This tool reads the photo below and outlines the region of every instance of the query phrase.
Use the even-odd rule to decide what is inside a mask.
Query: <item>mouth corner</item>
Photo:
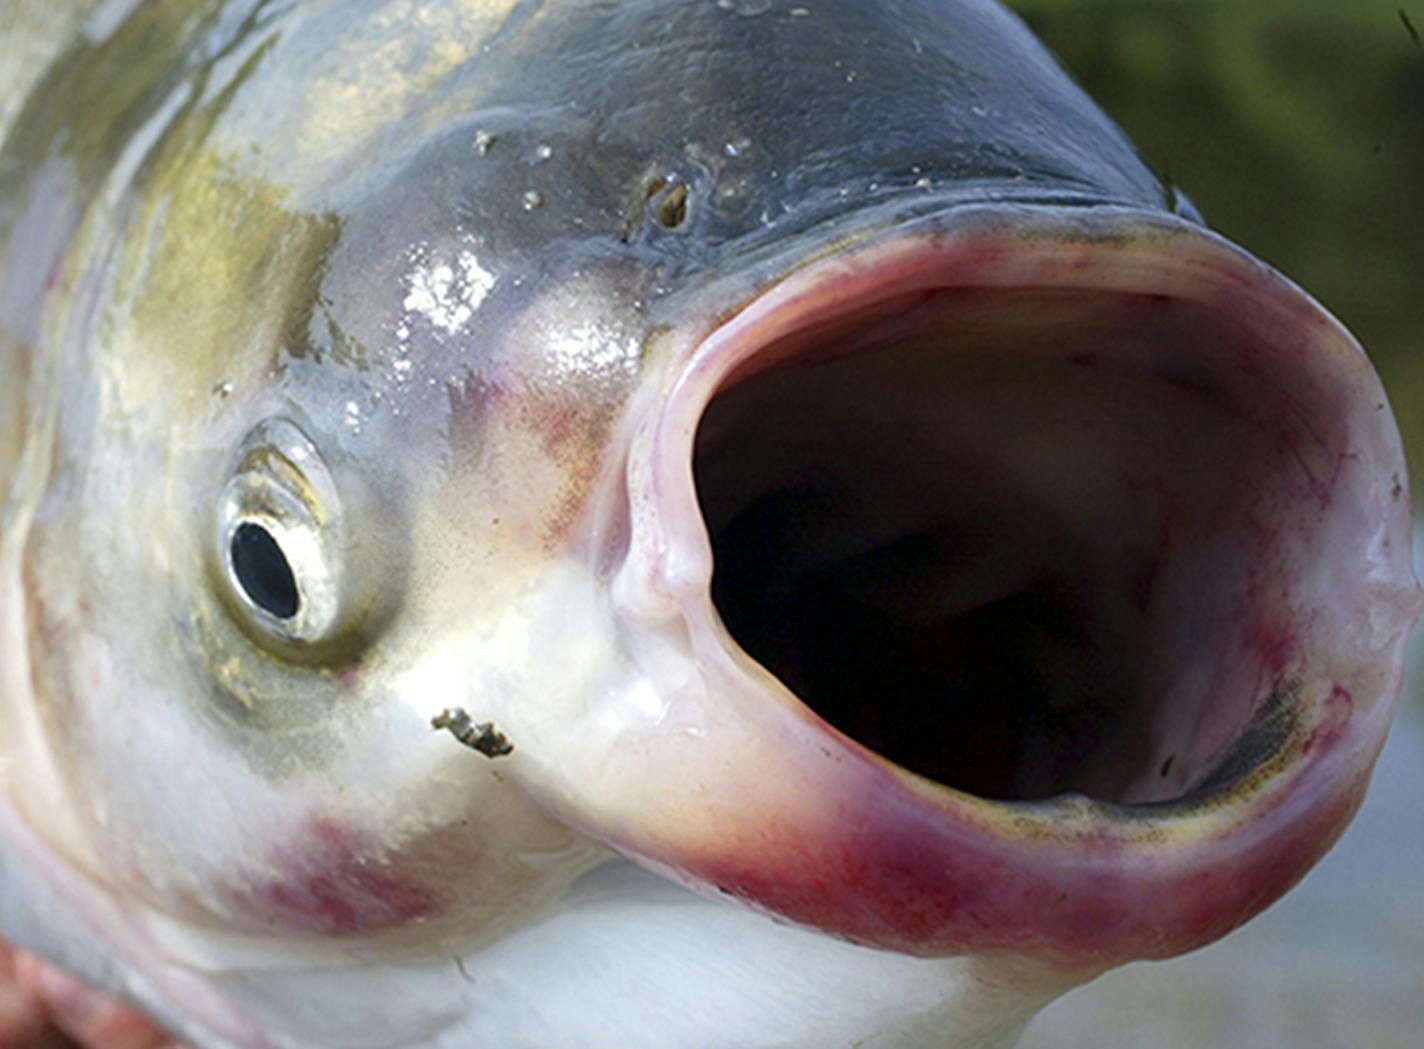
[[[1351,336],[1294,285],[1214,235],[1179,220],[1129,213],[1018,209],[1007,218],[989,211],[869,240],[792,274],[702,341],[666,394],[642,462],[658,537],[640,539],[678,567],[661,586],[702,643],[818,740],[816,746],[876,769],[877,791],[908,795],[935,819],[975,826],[1024,863],[1027,882],[1071,885],[1100,917],[1115,906],[1081,878],[1092,869],[1141,904],[1139,891],[1198,875],[1233,849],[1251,900],[1226,892],[1210,907],[1189,893],[1145,944],[1144,917],[1116,915],[1108,924],[1137,932],[1089,949],[1078,931],[1052,946],[1058,919],[1009,934],[1076,957],[1165,956],[1214,939],[1286,890],[1331,844],[1357,805],[1397,694],[1403,639],[1421,604],[1410,564],[1410,511],[1400,442],[1376,376]],[[851,930],[850,937],[933,952],[969,939],[961,915],[950,934],[916,938]],[[765,887],[742,894],[752,902],[818,924]]]

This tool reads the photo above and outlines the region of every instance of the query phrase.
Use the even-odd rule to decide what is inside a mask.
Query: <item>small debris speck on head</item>
[[[515,749],[509,739],[489,722],[476,723],[464,708],[447,708],[433,718],[431,722],[433,728],[437,730],[447,729],[463,744],[491,759],[508,755]]]

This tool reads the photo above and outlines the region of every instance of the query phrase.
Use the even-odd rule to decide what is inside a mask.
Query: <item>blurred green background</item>
[[[1424,47],[1408,32],[1405,17],[1424,35],[1424,0],[1064,0],[1012,0],[1018,10],[1097,101],[1117,119],[1153,165],[1188,194],[1213,226],[1295,279],[1336,313],[1360,337],[1385,380],[1412,460],[1415,492],[1424,486],[1424,348],[1420,342],[1424,307]]]
[[[1424,82],[1424,29],[1423,0],[1010,0],[1094,98],[1120,122],[1151,163],[1192,198],[1212,226],[1291,276],[1330,308],[1358,335],[1384,379],[1406,443],[1417,507],[1424,495]],[[1254,922],[1213,946],[1177,961],[1127,967],[1067,996],[1036,1019],[1021,1049],[1418,1049],[1424,1038],[1424,664],[1415,653],[1401,711],[1361,813],[1334,851],[1296,890]]]

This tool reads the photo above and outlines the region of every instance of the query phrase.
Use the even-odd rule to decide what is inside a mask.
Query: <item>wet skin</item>
[[[16,765],[17,803],[117,899],[183,927],[201,947],[211,928],[313,948],[313,972],[352,944],[374,944],[371,984],[400,979],[412,944],[427,964],[397,1045],[434,1044],[420,1030],[497,1016],[458,960],[500,974],[500,921],[524,912],[549,938],[539,969],[574,951],[543,904],[620,888],[613,850],[701,888],[698,936],[743,901],[799,924],[757,927],[755,961],[772,971],[779,937],[824,932],[826,967],[897,965],[988,993],[961,1009],[963,1045],[1011,1037],[1015,1013],[1108,965],[1195,948],[1243,920],[1303,873],[1350,814],[1388,714],[1397,622],[1414,609],[1404,556],[1362,541],[1404,533],[1408,509],[1384,404],[1356,347],[1297,292],[1216,240],[1007,16],[982,3],[828,4],[812,24],[790,6],[757,23],[716,5],[465,3],[429,6],[465,29],[342,21],[337,6],[208,4],[209,22],[145,14],[50,85],[15,141],[13,244],[33,225],[52,234],[0,283],[0,336],[36,350],[1,357],[0,400],[50,368],[60,424],[52,474],[31,454],[7,561],[36,672],[14,682],[11,715],[49,741],[58,767]],[[244,1047],[301,1014],[279,1045],[354,1045],[339,1008],[282,1011],[291,973],[245,986],[236,955],[212,997],[175,982],[151,1008],[199,1045],[206,1024]],[[93,1007],[77,1022],[26,959],[12,963],[17,1045],[65,1028],[83,1046],[164,1044],[131,1013]],[[498,724],[514,748],[472,755],[438,728],[448,704]],[[612,990],[525,980],[566,1026]],[[138,67],[163,52],[204,55],[190,95]],[[625,1002],[671,1030],[691,976]],[[250,563],[265,543],[287,542],[306,592]],[[972,705],[933,703],[942,695],[993,700],[1008,731],[976,736]],[[586,971],[629,973],[648,954],[635,936]],[[887,678],[905,698],[865,720],[865,693]],[[153,957],[144,938],[121,945],[161,972],[210,970]],[[873,450],[880,440],[908,472],[888,486]],[[97,320],[64,298],[89,292],[111,307]],[[0,429],[0,475],[26,438]],[[774,568],[789,599],[760,616]],[[114,111],[70,133],[92,96]],[[819,513],[824,491],[846,495],[839,517]],[[792,1025],[805,1034],[821,1009],[802,1003]],[[984,656],[967,677],[944,651]],[[679,941],[688,965],[718,953]],[[317,993],[354,1000],[344,976]],[[1339,582],[1297,564],[1338,563]],[[621,922],[645,937],[654,913]],[[76,317],[63,340],[44,321]],[[1019,646],[1045,657],[1022,673]],[[539,1013],[514,1008],[496,1030]]]

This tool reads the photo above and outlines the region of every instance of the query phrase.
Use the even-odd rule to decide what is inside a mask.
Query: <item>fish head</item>
[[[1398,690],[1404,636],[1417,613],[1403,454],[1379,382],[1351,336],[1292,283],[1206,229],[1006,12],[988,3],[910,3],[893,19],[870,5],[373,3],[361,20],[329,2],[270,7],[224,2],[187,17],[147,4],[71,52],[11,136],[0,327],[7,385],[1,609],[5,930],[131,995],[201,1046],[544,1044],[1006,1044],[1044,1001],[1118,963],[1183,953],[1225,934],[1289,889],[1330,846],[1360,802]],[[115,67],[138,70],[98,113],[74,111]]]

